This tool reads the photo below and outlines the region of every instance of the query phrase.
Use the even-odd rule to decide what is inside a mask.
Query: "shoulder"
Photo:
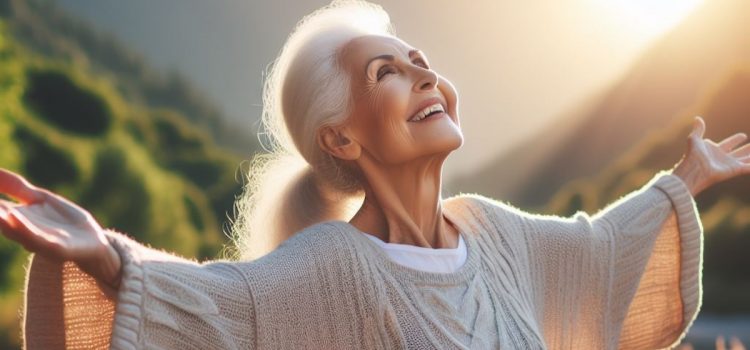
[[[266,255],[253,262],[263,264],[271,263],[275,264],[284,260],[299,260],[303,258],[313,258],[320,255],[329,255],[346,248],[349,234],[345,225],[347,223],[338,221],[325,221],[307,227],[294,234],[282,243],[274,250]]]
[[[489,244],[495,247],[500,247],[503,240],[506,244],[508,240],[518,241],[525,231],[524,217],[528,214],[511,205],[486,196],[473,193],[469,194],[462,193],[444,200],[443,207],[445,214],[464,231],[477,238],[476,242],[483,244]]]
[[[314,279],[323,271],[330,273],[336,270],[343,270],[353,263],[355,257],[351,231],[347,231],[346,222],[328,221],[312,225],[296,233],[271,252],[246,264],[243,269],[251,284],[294,288],[294,285],[283,285],[287,283],[297,284],[302,283],[311,283],[310,279]]]
[[[542,230],[547,231],[551,230],[556,231],[572,228],[578,228],[582,225],[587,226],[590,220],[589,216],[584,212],[578,212],[569,218],[556,215],[529,212],[521,209],[509,203],[475,193],[465,194],[464,193],[448,198],[444,202],[444,207],[463,218],[478,220],[486,225],[493,226],[497,229],[501,228],[510,232],[515,229],[525,232]]]
[[[445,199],[443,202],[444,206],[450,210],[462,213],[470,212],[476,216],[490,216],[495,217],[500,216],[502,217],[509,216],[513,217],[518,216],[530,215],[530,214],[508,203],[476,193],[462,193]]]

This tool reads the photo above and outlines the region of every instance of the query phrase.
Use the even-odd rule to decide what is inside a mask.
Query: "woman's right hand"
[[[0,229],[4,236],[21,244],[29,251],[52,259],[73,261],[85,272],[114,290],[119,289],[121,264],[120,256],[105,236],[104,231],[89,212],[66,199],[47,190],[33,186],[20,175],[0,168],[0,193],[17,200],[17,203],[0,199]]]

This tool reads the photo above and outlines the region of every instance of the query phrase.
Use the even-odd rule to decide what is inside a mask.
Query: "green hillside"
[[[122,44],[117,38],[107,33],[97,30],[90,24],[64,11],[51,0],[0,0],[0,14],[6,17],[8,33],[26,47],[46,57],[67,62],[74,61],[85,64],[95,75],[106,75],[113,79],[112,85],[126,100],[157,108],[168,108],[179,112],[194,125],[206,131],[219,144],[243,155],[255,149],[259,149],[257,138],[248,136],[245,128],[232,124],[213,103],[181,74],[175,71],[163,72],[152,69],[143,57]]]
[[[91,211],[103,226],[115,228],[155,247],[167,249],[185,256],[203,259],[216,257],[226,241],[222,231],[236,195],[240,193],[241,185],[236,178],[242,158],[215,145],[216,129],[209,128],[214,117],[186,116],[182,111],[190,106],[179,101],[190,101],[191,96],[175,97],[171,103],[154,103],[146,97],[155,95],[140,85],[129,85],[124,93],[122,74],[92,60],[87,52],[63,38],[56,38],[69,55],[64,57],[57,52],[46,50],[38,44],[44,40],[29,40],[19,28],[18,14],[13,12],[17,2],[0,0],[0,135],[0,166],[21,173],[36,184],[62,194]],[[23,267],[29,256],[17,245],[0,237],[0,349],[17,348],[19,344],[19,324],[18,313],[22,297]],[[34,10],[23,6],[22,11]]]
[[[750,75],[750,66],[732,69],[715,87],[704,93],[702,101],[689,108],[669,127],[645,136],[643,140],[621,158],[616,160],[593,178],[582,178],[570,183],[557,194],[546,208],[548,212],[569,215],[580,209],[592,213],[646,183],[657,171],[671,168],[685,151],[687,134],[691,131],[693,115],[702,115],[707,122],[707,138],[718,140],[740,131],[750,133]],[[705,232],[704,281],[704,303],[701,310],[720,313],[750,313],[750,271],[745,267],[750,266],[750,256],[746,253],[750,245],[750,178],[745,177],[720,184],[698,195],[697,200]]]

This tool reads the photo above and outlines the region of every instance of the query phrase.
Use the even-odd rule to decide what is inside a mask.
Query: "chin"
[[[435,140],[435,147],[436,151],[435,153],[448,155],[450,153],[458,149],[462,146],[464,141],[463,136],[460,132],[452,135],[446,135],[439,140]]]
[[[464,141],[464,137],[462,132],[460,128],[456,127],[452,131],[449,135],[445,135],[444,140],[445,138],[445,143],[447,147],[451,147],[451,151],[459,148],[463,145]]]

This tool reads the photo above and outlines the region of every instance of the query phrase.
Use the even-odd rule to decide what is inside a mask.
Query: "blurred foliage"
[[[26,174],[28,179],[34,183],[47,188],[54,188],[66,183],[74,183],[80,179],[79,170],[74,160],[65,150],[52,145],[40,135],[35,134],[34,132],[23,125],[18,125],[14,133],[14,139],[23,151],[24,156],[23,161],[22,171]]]
[[[27,48],[47,57],[64,62],[73,62],[87,66],[94,74],[111,76],[113,85],[121,96],[130,101],[137,101],[141,104],[156,108],[167,108],[178,112],[196,126],[207,131],[220,145],[228,148],[239,154],[246,154],[259,148],[256,137],[248,137],[245,127],[240,128],[228,122],[219,109],[181,74],[175,71],[166,73],[155,71],[148,66],[144,58],[126,47],[113,35],[96,30],[88,23],[64,11],[51,0],[0,0],[0,15],[5,14],[8,32]]]
[[[27,72],[27,87],[23,96],[24,103],[33,110],[42,118],[61,129],[81,134],[93,136],[101,136],[107,131],[111,123],[111,113],[102,99],[97,95],[78,87],[65,73],[53,71],[32,71]]]
[[[128,234],[155,247],[200,260],[216,257],[227,241],[222,229],[236,196],[241,193],[241,184],[234,178],[242,159],[231,151],[216,145],[215,138],[239,139],[238,133],[224,133],[221,117],[188,83],[175,77],[156,81],[141,59],[45,2],[33,1],[0,0],[0,151],[0,166],[22,174],[36,184],[57,192],[81,205],[92,213],[102,225]],[[18,348],[20,331],[19,314],[27,254],[21,247],[0,237],[0,348]],[[249,158],[251,149],[245,148]]]
[[[545,211],[562,215],[570,215],[580,210],[592,213],[628,193],[642,186],[658,171],[671,168],[685,151],[687,136],[691,129],[694,114],[703,116],[707,124],[706,138],[720,140],[737,132],[750,132],[750,66],[740,66],[732,69],[716,86],[705,93],[702,101],[690,108],[668,128],[644,136],[643,140],[621,158],[615,160],[595,177],[581,179],[571,182],[552,199]],[[747,252],[750,247],[750,179],[746,176],[719,184],[698,195],[696,199],[705,232],[703,277],[704,289],[703,311],[718,313],[750,313],[750,256]]]

